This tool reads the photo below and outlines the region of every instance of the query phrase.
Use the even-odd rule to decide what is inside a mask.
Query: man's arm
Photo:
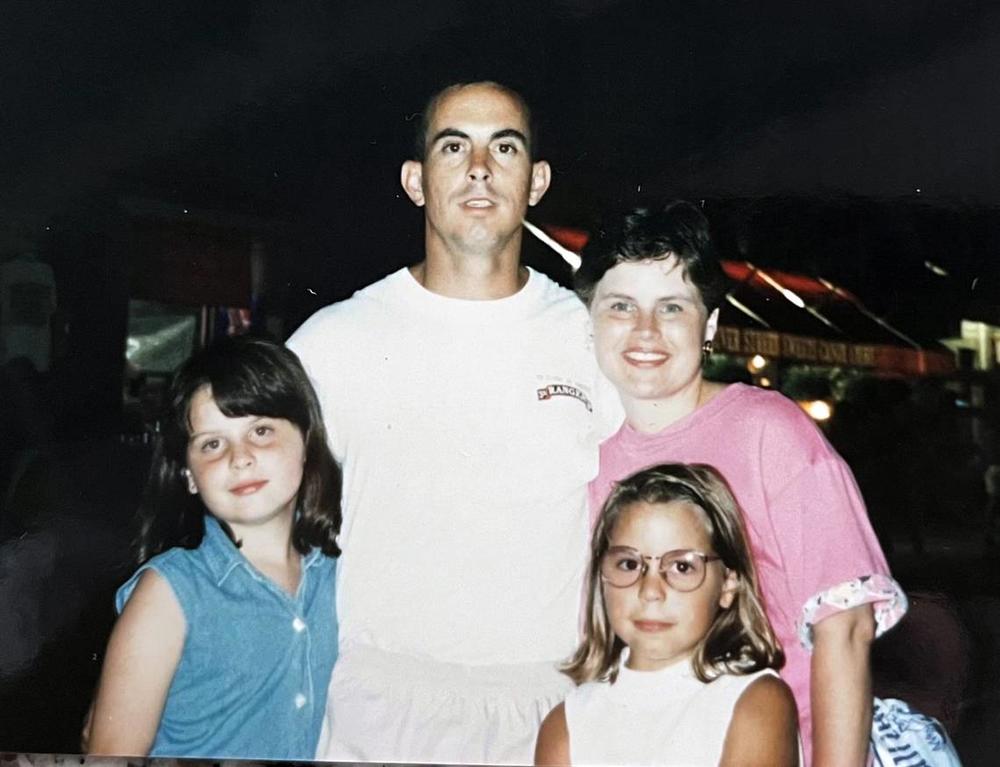
[[[865,604],[831,615],[813,626],[814,648],[811,663],[811,698],[813,733],[813,767],[858,767],[865,764],[872,725],[872,687],[870,663],[870,649],[875,633],[875,622],[871,604]]]

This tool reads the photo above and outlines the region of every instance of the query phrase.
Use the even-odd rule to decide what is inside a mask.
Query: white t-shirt
[[[590,345],[586,309],[574,294],[534,271],[518,294],[496,301],[449,299],[424,289],[405,268],[356,293],[350,300],[321,309],[292,336],[288,346],[300,356],[319,393],[334,454],[344,467],[345,493],[337,592],[341,647],[357,643],[392,652],[469,665],[533,663],[563,659],[574,650],[581,582],[588,550],[586,484],[598,471],[598,443],[616,429],[623,413],[616,393],[599,372]]]
[[[714,767],[718,765],[735,704],[748,686],[763,675],[778,675],[769,669],[746,675],[724,674],[707,684],[696,678],[687,659],[657,671],[643,672],[626,669],[623,660],[615,683],[591,682],[574,689],[565,699],[565,713],[570,745],[570,760],[573,765],[668,765],[672,767]]]

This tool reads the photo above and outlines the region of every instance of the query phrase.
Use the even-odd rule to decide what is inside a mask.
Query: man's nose
[[[468,177],[470,181],[484,181],[491,178],[490,159],[490,155],[487,148],[473,150],[470,155],[470,162],[468,172]]]

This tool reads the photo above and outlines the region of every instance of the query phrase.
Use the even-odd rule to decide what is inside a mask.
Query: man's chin
[[[480,256],[486,256],[494,254],[510,241],[515,232],[507,232],[499,233],[492,227],[488,229],[472,229],[456,241],[461,252],[471,257]]]

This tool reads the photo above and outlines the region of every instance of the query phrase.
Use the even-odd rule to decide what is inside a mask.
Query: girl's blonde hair
[[[696,647],[692,657],[693,670],[698,679],[707,683],[724,673],[748,674],[764,668],[781,668],[784,656],[764,611],[740,509],[721,475],[711,466],[700,464],[664,464],[645,469],[617,483],[605,502],[592,537],[583,641],[574,655],[561,669],[578,684],[594,680],[615,681],[624,644],[614,633],[607,616],[601,577],[601,561],[608,548],[614,528],[625,509],[637,502],[660,503],[687,501],[701,509],[714,552],[728,569],[736,573],[738,580],[732,603],[728,608],[720,608],[709,630]]]

